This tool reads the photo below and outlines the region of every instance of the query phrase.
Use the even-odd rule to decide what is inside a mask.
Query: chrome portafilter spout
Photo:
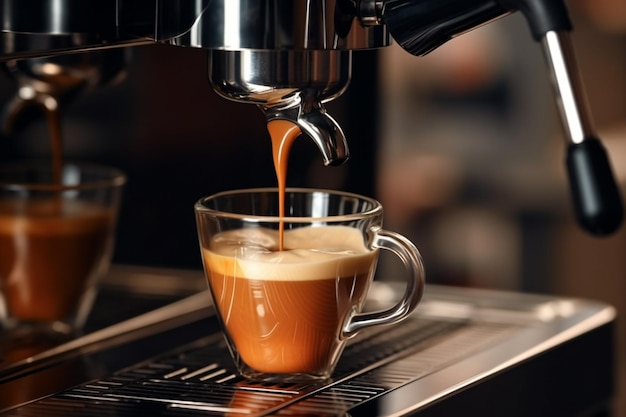
[[[303,133],[312,139],[320,151],[325,165],[339,165],[349,158],[349,153],[346,138],[338,122],[327,113],[324,103],[335,98],[344,92],[349,83],[351,71],[351,51],[319,50],[278,51],[268,50],[263,51],[253,50],[231,51],[214,50],[210,52],[209,65],[209,79],[214,90],[222,97],[241,103],[256,104],[264,113],[268,121],[279,119],[291,121],[299,127]]]
[[[324,165],[329,166],[339,165],[346,161],[349,157],[349,153],[347,141],[344,133],[337,121],[329,115],[321,102],[318,102],[316,98],[311,99],[307,97],[308,91],[303,91],[294,96],[293,106],[284,108],[280,106],[275,106],[259,105],[264,112],[268,121],[281,119],[290,121],[299,126],[302,132],[312,139],[322,154]]]

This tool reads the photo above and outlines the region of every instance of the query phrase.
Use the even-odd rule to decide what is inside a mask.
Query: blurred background
[[[417,60],[394,47],[381,52],[381,135],[376,193],[386,208],[386,226],[406,234],[420,247],[427,262],[430,281],[455,285],[558,294],[603,300],[617,307],[619,316],[616,346],[617,402],[615,415],[626,415],[626,325],[623,320],[626,309],[626,227],[607,238],[591,237],[580,230],[573,217],[565,174],[565,142],[541,51],[530,39],[524,19],[518,15],[509,17],[458,38],[427,56]],[[575,28],[573,40],[598,133],[610,155],[623,194],[626,181],[626,2],[619,0],[573,0],[568,2]]]
[[[518,13],[460,37],[425,57],[415,58],[397,47],[354,53],[353,80],[348,92],[327,107],[345,129],[353,156],[345,166],[325,168],[314,145],[307,139],[297,140],[290,161],[288,185],[342,189],[374,196],[385,205],[385,227],[410,237],[424,254],[430,283],[576,296],[606,301],[618,308],[617,415],[626,415],[626,327],[621,318],[626,311],[626,227],[606,239],[584,234],[574,222],[564,170],[565,144],[541,50],[532,40],[524,19]],[[70,160],[84,160],[118,166],[129,174],[117,231],[115,263],[196,269],[201,267],[192,206],[199,197],[227,189],[276,185],[263,113],[252,106],[228,102],[212,92],[206,77],[206,52],[198,50],[155,45],[115,51],[125,62],[124,69],[111,83],[74,96],[61,107],[65,157]],[[622,0],[572,0],[568,2],[575,26],[574,43],[598,132],[608,150],[623,192],[626,184],[626,3]],[[50,157],[49,130],[41,112],[28,111],[9,124],[5,107],[0,138],[0,161]],[[7,70],[0,77],[0,103],[8,104],[17,91],[15,81]],[[379,273],[382,279],[393,279],[399,267],[383,256]]]

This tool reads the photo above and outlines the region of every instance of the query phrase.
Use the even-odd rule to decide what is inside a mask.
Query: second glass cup
[[[5,336],[16,339],[54,339],[71,337],[81,330],[90,311],[96,294],[98,281],[108,271],[114,243],[114,234],[122,188],[126,180],[125,174],[114,168],[88,164],[68,164],[64,166],[59,178],[55,178],[49,162],[12,164],[0,166],[0,317]]]
[[[383,208],[377,200],[345,192],[303,189],[287,189],[284,217],[279,217],[278,189],[250,189],[220,193],[199,200],[195,206],[199,238],[205,271],[212,297],[234,361],[243,376],[259,381],[288,382],[305,382],[325,379],[330,377],[349,338],[364,328],[398,322],[406,318],[416,307],[422,296],[424,285],[424,270],[420,254],[415,246],[401,235],[382,229]],[[407,270],[406,291],[397,305],[383,311],[361,312],[375,273],[379,249],[389,250],[400,258]]]

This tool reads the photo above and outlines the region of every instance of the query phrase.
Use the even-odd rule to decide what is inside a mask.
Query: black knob
[[[618,187],[614,178],[606,151],[599,140],[595,138],[589,138],[581,142],[570,144],[567,150],[566,164],[570,182],[570,187],[577,219],[582,227],[591,233],[597,235],[609,235],[618,229],[621,223],[623,215],[622,201]]]

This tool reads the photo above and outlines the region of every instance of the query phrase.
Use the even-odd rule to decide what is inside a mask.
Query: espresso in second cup
[[[215,236],[208,247],[203,247],[203,257],[210,287],[223,324],[243,361],[256,372],[271,374],[315,374],[325,377],[324,373],[338,360],[343,344],[341,333],[345,317],[354,308],[360,309],[365,299],[368,285],[376,264],[377,252],[365,247],[362,234],[358,229],[340,226],[306,227],[284,231],[284,250],[278,252],[279,238],[278,231],[263,229],[244,229],[227,231]]]
[[[0,200],[0,284],[9,317],[27,322],[44,322],[64,319],[75,311],[88,284],[88,280],[103,258],[114,223],[114,211],[86,201],[52,199]]]

